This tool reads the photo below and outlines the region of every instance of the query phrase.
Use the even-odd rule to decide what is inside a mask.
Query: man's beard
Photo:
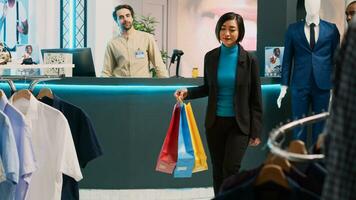
[[[123,29],[126,31],[130,30],[132,27],[132,23],[127,23],[127,25],[125,24],[122,25]]]

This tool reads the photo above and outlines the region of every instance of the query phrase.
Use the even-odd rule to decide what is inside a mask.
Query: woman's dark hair
[[[275,55],[278,50],[280,54],[280,49],[279,48],[275,48],[274,47],[273,52]]]
[[[216,25],[215,32],[217,40],[220,42],[220,33],[222,26],[226,21],[231,20],[236,20],[237,22],[238,30],[239,34],[237,40],[237,42],[241,42],[244,37],[245,31],[244,23],[243,20],[242,16],[236,13],[232,12],[227,12],[229,13],[226,13],[220,17]]]
[[[124,8],[129,10],[131,14],[131,15],[134,19],[134,12],[133,8],[129,5],[125,4],[121,5],[116,6],[112,14],[114,21],[117,21],[117,16],[116,12],[119,10]]]

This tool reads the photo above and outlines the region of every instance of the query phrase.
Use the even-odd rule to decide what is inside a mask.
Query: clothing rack
[[[276,129],[271,131],[267,144],[273,154],[280,156],[287,159],[291,161],[299,162],[303,162],[323,159],[325,155],[321,154],[305,154],[307,155],[289,152],[281,148],[282,142],[277,141],[281,139],[279,138],[283,138],[287,131],[299,126],[305,126],[305,125],[314,123],[319,121],[324,120],[329,116],[329,112],[324,112],[322,113],[303,118],[286,124]]]
[[[4,76],[0,76],[0,82],[7,82],[9,85],[12,92],[13,93],[17,91],[14,81],[21,80],[30,80],[31,82],[29,83],[28,90],[30,90],[32,92],[37,84],[41,82],[53,80],[59,80],[65,76],[63,75],[52,75],[34,76],[22,76],[14,75],[16,76],[11,75],[8,75]]]
[[[66,76],[63,74],[59,74],[57,75],[42,75],[38,76],[16,75],[0,75],[0,82],[7,82],[9,85],[12,92],[12,93],[16,92],[16,87],[14,83],[14,81],[19,80],[31,80],[30,85],[29,83],[28,89],[32,92],[35,86],[40,82],[52,80],[58,80]],[[74,68],[74,64],[40,64],[26,65],[15,63],[9,63],[4,65],[0,65],[0,70],[5,69],[39,69],[58,68]]]
[[[0,77],[0,82],[7,82],[9,85],[12,92],[15,92],[16,91],[16,87],[13,81],[13,79],[11,79]]]

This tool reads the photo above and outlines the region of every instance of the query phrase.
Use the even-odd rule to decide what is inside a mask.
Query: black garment
[[[256,59],[244,49],[241,45],[238,45],[239,51],[238,60],[236,69],[237,71],[237,75],[235,83],[235,94],[233,98],[236,122],[243,133],[250,136],[251,138],[255,138],[259,137],[262,127],[262,105],[261,84],[258,63]],[[188,88],[188,92],[187,99],[193,99],[208,96],[208,103],[205,121],[205,127],[209,128],[213,126],[216,118],[217,98],[218,91],[217,71],[220,54],[220,47],[207,52],[204,59],[204,84],[198,87],[194,87]]]
[[[63,113],[67,120],[69,124],[71,131],[79,162],[81,168],[85,168],[88,162],[102,155],[102,150],[96,136],[95,130],[91,121],[89,117],[82,109],[67,102],[54,95],[54,99],[53,100],[47,97],[40,99],[40,101],[44,103],[57,109]],[[65,200],[79,200],[79,190],[78,183],[72,178],[63,174],[62,198],[60,199]]]
[[[297,168],[292,165],[289,171],[283,173],[301,186],[302,188],[319,197],[321,194],[325,176],[326,171],[317,163],[310,163],[306,168],[306,172],[304,173]],[[247,180],[257,175],[261,169],[265,165],[262,165],[257,168],[250,170],[241,172],[238,174],[230,177],[225,180],[224,181],[220,189],[220,193],[223,193],[234,188],[238,186]]]
[[[29,58],[27,58],[23,59],[22,63],[20,64],[28,65],[37,64],[37,63],[33,61],[31,57]]]
[[[352,200],[356,199],[356,114],[356,70],[355,66],[356,60],[356,21],[353,20],[345,36],[341,47],[336,57],[336,65],[334,75],[334,84],[335,86],[331,109],[330,116],[326,124],[326,131],[328,144],[324,147],[326,151],[325,164],[328,173],[325,182],[323,190],[322,198],[326,200]]]
[[[207,128],[206,131],[207,140],[212,163],[213,173],[213,180],[214,192],[216,196],[219,191],[221,185],[226,178],[233,175],[238,173],[241,165],[242,160],[248,145],[249,140],[248,136],[242,133],[238,126],[234,117],[217,117],[214,124],[211,128]]]
[[[305,176],[306,175],[308,179],[302,183],[299,183],[305,188],[321,196],[323,188],[323,187],[327,173],[326,169],[323,167],[321,163],[317,162],[313,163],[310,163],[305,172]]]
[[[257,176],[258,173],[264,165],[262,163],[262,165],[254,169],[242,171],[237,174],[231,176],[225,179],[222,184],[219,191],[219,194],[231,190],[247,181],[251,179],[252,177]]]
[[[297,183],[291,179],[287,177],[288,185],[289,183],[289,188],[285,188],[273,182],[267,182],[261,185],[255,186],[254,184],[256,180],[258,173],[255,176],[241,183],[234,188],[228,191],[224,192],[220,194],[213,199],[218,200],[236,200],[234,199],[243,200],[319,200],[319,197],[312,193],[304,189]]]

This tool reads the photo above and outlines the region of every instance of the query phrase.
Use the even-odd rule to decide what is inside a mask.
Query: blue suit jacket
[[[281,85],[291,86],[293,88],[307,88],[311,86],[312,75],[314,77],[316,84],[320,89],[329,89],[332,87],[331,78],[334,52],[339,45],[340,35],[335,24],[320,20],[319,27],[319,36],[313,50],[311,48],[305,35],[304,28],[305,22],[303,21],[294,23],[289,26],[285,38],[285,47],[282,68],[282,74]]]

